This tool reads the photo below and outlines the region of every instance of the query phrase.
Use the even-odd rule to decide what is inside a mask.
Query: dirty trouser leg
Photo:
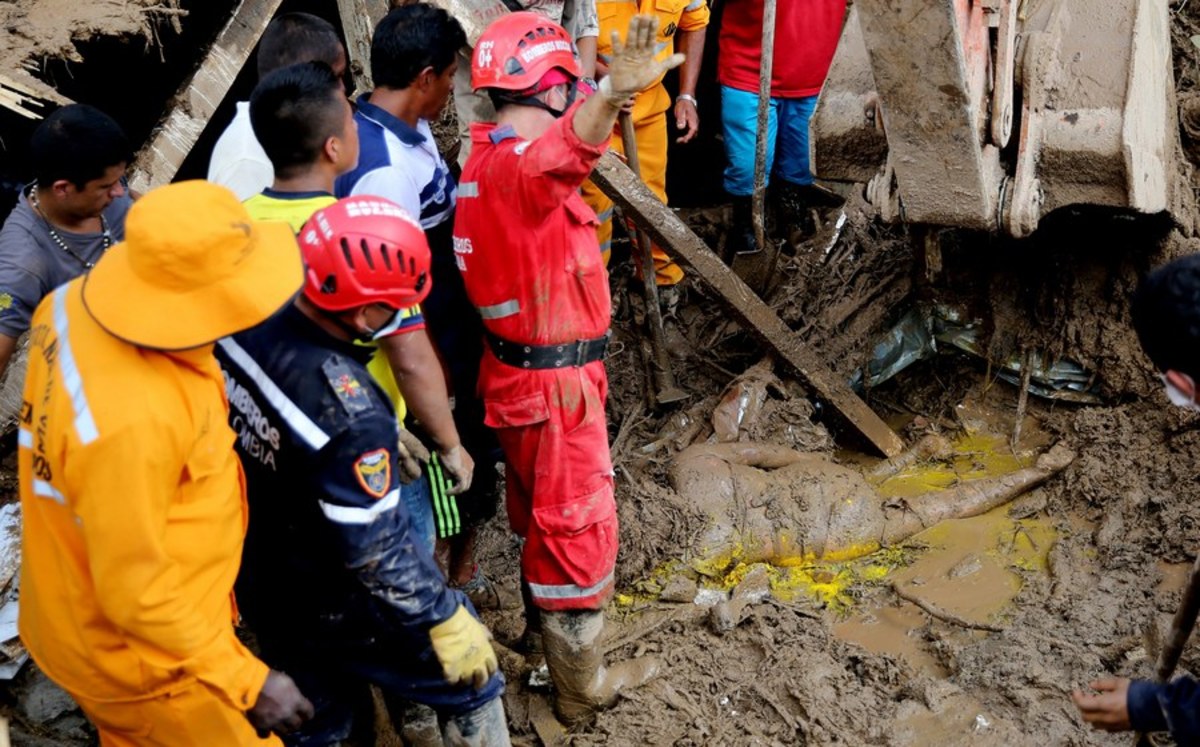
[[[667,111],[663,111],[635,122],[635,133],[642,179],[650,189],[663,203],[667,205],[666,183],[668,140]],[[656,281],[659,286],[676,284],[682,280],[685,272],[655,243],[652,250],[656,272]],[[630,232],[635,230],[631,225]]]
[[[460,168],[464,166],[471,150],[471,145],[469,132],[471,124],[477,122],[490,122],[495,120],[495,112],[488,95],[475,93],[471,86],[471,62],[469,50],[460,50],[458,54],[458,66],[454,79],[454,89],[453,96],[458,122],[460,146],[457,162]]]
[[[511,743],[502,698],[495,698],[487,704],[469,712],[448,717],[442,720],[442,731],[443,741],[446,747],[508,747]]]
[[[635,136],[638,146],[639,162],[642,178],[650,190],[665,204],[667,200],[666,189],[667,146],[668,140],[666,111],[662,111],[635,122]],[[606,266],[611,253],[613,204],[601,190],[589,180],[583,184],[581,191],[586,202],[595,211],[600,222],[597,232],[597,238]],[[658,246],[654,245],[652,251],[655,261],[657,285],[671,285],[679,282],[684,276],[682,269]],[[624,150],[619,130],[615,130],[609,144],[611,149],[623,156]]]
[[[723,138],[727,161],[723,176],[723,184],[726,192],[735,197],[746,197],[753,194],[755,173],[755,155],[757,140],[757,117],[758,95],[726,86],[721,86],[721,94]],[[781,99],[771,98],[768,113],[767,159],[766,168],[768,185],[775,157],[775,142],[777,138],[777,118]],[[806,133],[808,124],[806,119],[803,125]],[[808,158],[806,149],[804,156],[805,166]],[[792,126],[785,121],[785,127]]]
[[[216,745],[235,747],[281,747],[282,743],[274,735],[261,740],[243,713],[227,703],[206,686],[196,683],[177,692],[144,700],[114,703],[94,701],[71,694],[90,721],[97,727],[102,747],[209,747]]]
[[[401,498],[409,514],[411,524],[414,537],[419,539],[430,554],[434,551],[436,536],[430,487],[428,476],[423,474],[417,479],[400,487]]]
[[[775,170],[780,178],[792,184],[803,186],[812,184],[814,180],[809,161],[809,125],[816,106],[817,95],[802,98],[773,100],[778,102],[780,127],[778,139],[778,148],[779,154]]]
[[[611,595],[617,547],[617,520],[604,408],[607,384],[602,362],[556,371],[543,390],[544,401],[533,407],[527,394],[510,403],[485,401],[490,423],[502,424],[508,416],[520,416],[522,425],[498,428],[497,434],[507,458],[508,500],[512,528],[527,539],[522,552],[522,576],[528,583],[533,603],[542,610],[599,609]]]

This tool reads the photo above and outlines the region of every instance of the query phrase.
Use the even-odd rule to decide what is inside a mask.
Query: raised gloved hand
[[[424,470],[424,465],[428,463],[431,457],[430,452],[420,440],[411,432],[401,427],[399,434],[398,448],[400,473],[399,477],[402,483],[408,484],[421,477]]]
[[[487,628],[468,611],[466,607],[460,605],[451,617],[431,628],[430,633],[432,646],[441,665],[447,681],[451,684],[472,684],[475,689],[481,689],[498,669],[497,657],[490,643],[491,635]]]
[[[460,444],[449,449],[439,450],[438,453],[442,468],[450,475],[453,485],[447,492],[451,495],[458,495],[468,490],[472,483],[475,463],[470,454]]]
[[[657,16],[637,15],[631,19],[624,45],[620,41],[617,32],[612,33],[612,54],[608,63],[608,73],[600,82],[600,94],[615,108],[620,108],[635,95],[658,80],[663,73],[682,64],[685,58],[683,54],[676,53],[662,61],[654,59],[660,49],[657,42],[659,22]]]

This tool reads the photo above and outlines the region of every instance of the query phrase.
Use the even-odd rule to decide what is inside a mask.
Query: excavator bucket
[[[825,179],[868,183],[867,194],[884,219],[1003,232],[1018,237],[1030,235],[1048,212],[1070,205],[1097,205],[1149,214],[1175,211],[1182,179],[1176,167],[1178,138],[1167,3],[1137,0],[855,0],[812,122],[812,155],[816,174]]]

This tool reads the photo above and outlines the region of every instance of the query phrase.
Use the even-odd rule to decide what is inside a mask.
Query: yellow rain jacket
[[[24,519],[19,628],[21,636],[39,667],[68,691],[95,704],[146,699],[179,692],[198,683],[240,712],[255,704],[269,670],[235,638],[232,589],[239,567],[247,516],[242,471],[232,447],[235,435],[228,425],[224,380],[209,346],[180,353],[157,352],[129,345],[104,331],[85,310],[77,279],[45,299],[33,316],[28,369],[19,434],[20,497]]]

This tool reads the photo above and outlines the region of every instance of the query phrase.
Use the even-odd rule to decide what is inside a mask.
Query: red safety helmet
[[[471,71],[472,86],[475,90],[492,89],[523,91],[533,88],[551,69],[560,68],[574,78],[582,76],[578,54],[573,40],[561,26],[536,13],[527,11],[507,14],[490,24],[480,37],[473,52]]]
[[[407,308],[422,301],[430,290],[430,251],[423,229],[402,207],[386,199],[372,196],[354,196],[345,198],[314,213],[301,229],[298,239],[306,266],[306,277],[303,292],[306,298],[319,308],[329,311],[342,311],[373,303],[382,303],[396,309]]]

